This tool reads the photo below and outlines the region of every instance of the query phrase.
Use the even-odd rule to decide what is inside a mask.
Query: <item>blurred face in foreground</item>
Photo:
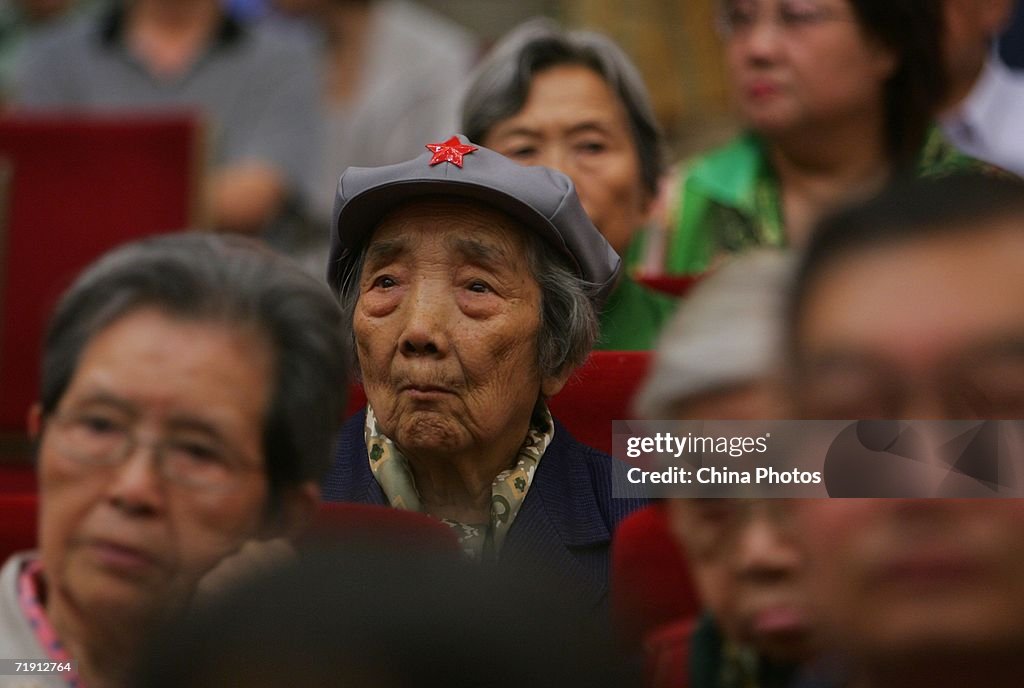
[[[273,356],[262,338],[247,329],[180,319],[147,308],[130,312],[100,331],[84,348],[69,384],[54,413],[42,419],[39,456],[39,475],[41,495],[40,548],[48,590],[47,611],[59,629],[101,621],[124,628],[173,610],[189,600],[200,577],[264,528],[269,490],[263,455],[264,416],[269,403]]]
[[[831,640],[874,674],[913,672],[924,679],[930,666],[938,675],[963,682],[948,685],[994,685],[974,682],[956,672],[967,669],[977,679],[981,668],[1018,667],[1024,643],[1024,504],[1019,500],[885,500],[842,499],[838,500],[809,500],[799,505],[797,525],[807,541],[809,585]]]
[[[971,230],[853,251],[834,260],[810,286],[796,331],[797,400],[806,417],[919,419],[1024,418],[1024,236],[1017,218],[980,220]],[[846,651],[871,678],[870,685],[1001,685],[983,672],[1018,671],[1024,649],[1024,505],[1020,500],[834,500],[803,501],[797,515],[798,532],[806,538],[809,584],[832,643]]]
[[[808,658],[811,651],[811,632],[804,578],[804,557],[796,546],[792,522],[793,500],[783,499],[673,499],[666,502],[675,534],[684,547],[703,604],[713,616],[726,637],[751,646],[762,656],[778,662],[795,662]]]
[[[1015,419],[1024,418],[1024,269],[1024,236],[1018,218],[990,220],[965,232],[857,251],[835,259],[810,286],[796,331],[796,394],[802,417],[834,419]]]

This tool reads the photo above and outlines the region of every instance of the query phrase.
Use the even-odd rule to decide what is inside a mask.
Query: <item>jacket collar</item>
[[[100,19],[100,39],[104,46],[113,47],[120,43],[123,37],[126,22],[125,9],[122,3],[115,3]],[[226,45],[234,43],[242,38],[244,31],[242,25],[228,13],[222,11],[220,23],[215,34],[214,45]]]

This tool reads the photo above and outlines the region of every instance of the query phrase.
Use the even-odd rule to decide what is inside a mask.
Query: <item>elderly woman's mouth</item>
[[[431,384],[409,384],[400,386],[399,391],[413,398],[429,399],[454,394],[452,388],[444,386]]]

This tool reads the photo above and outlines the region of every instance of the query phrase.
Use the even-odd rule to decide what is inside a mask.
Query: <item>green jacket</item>
[[[670,297],[653,291],[639,284],[627,275],[623,275],[620,282],[610,296],[601,315],[600,322],[601,332],[596,348],[602,350],[645,350],[653,348],[658,334],[663,326],[671,316],[676,306],[676,300]]]
[[[685,162],[681,169],[679,194],[673,225],[669,228],[665,257],[665,274],[695,274],[705,271],[718,254],[738,252],[756,246],[785,246],[787,242],[782,217],[779,185],[758,137],[749,132],[720,148]],[[938,176],[971,169],[992,170],[996,168],[959,152],[934,127],[918,161],[917,173],[922,177]]]

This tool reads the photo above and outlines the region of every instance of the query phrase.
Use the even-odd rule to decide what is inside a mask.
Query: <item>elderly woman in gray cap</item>
[[[496,153],[454,136],[413,161],[380,168],[349,168],[339,181],[328,278],[353,326],[357,362],[369,404],[343,428],[334,466],[323,487],[326,499],[384,504],[428,513],[453,526],[472,558],[503,562],[541,555],[548,564],[581,580],[597,602],[606,592],[609,541],[615,526],[640,500],[612,497],[612,458],[579,443],[550,416],[544,401],[559,391],[575,368],[585,360],[597,333],[597,310],[615,283],[621,261],[587,217],[567,176],[543,167],[521,167]]]

